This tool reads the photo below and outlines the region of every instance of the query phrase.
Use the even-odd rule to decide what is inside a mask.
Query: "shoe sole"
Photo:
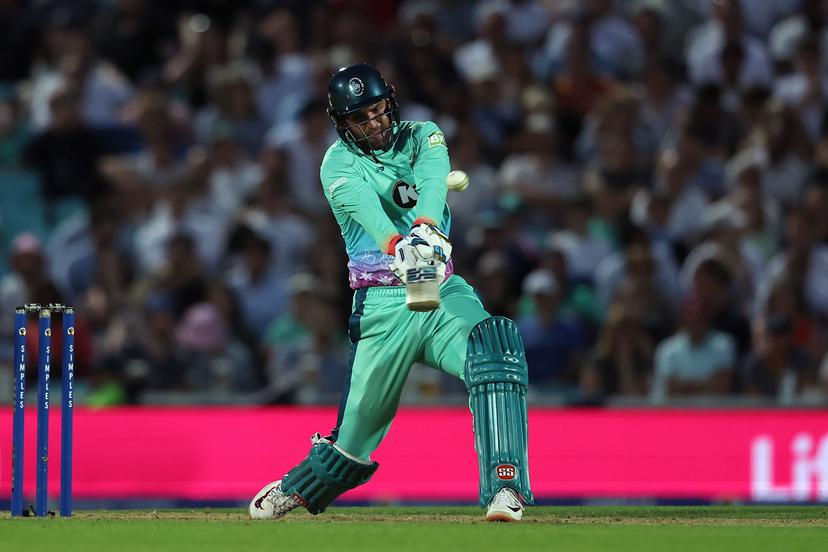
[[[268,516],[266,517],[258,517],[254,516],[254,511],[263,509],[256,507],[256,502],[260,502],[273,487],[281,483],[281,480],[276,480],[263,487],[254,497],[250,503],[248,508],[248,512],[251,519],[257,520],[279,519]]]
[[[499,522],[516,523],[520,521],[503,512],[494,512],[487,515],[485,519],[486,522]]]

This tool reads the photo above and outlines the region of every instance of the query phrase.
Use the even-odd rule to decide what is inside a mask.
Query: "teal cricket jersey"
[[[445,180],[450,168],[448,153],[443,133],[434,122],[401,121],[394,147],[384,152],[374,152],[377,160],[339,139],[327,151],[320,169],[320,179],[346,245],[350,286],[354,289],[371,286],[393,286],[402,285],[388,266],[394,259],[389,250],[393,239],[399,235],[407,235],[417,219],[426,218],[438,225],[444,233],[449,234],[451,217],[446,201],[447,188]],[[451,274],[453,267],[449,261],[446,278]]]

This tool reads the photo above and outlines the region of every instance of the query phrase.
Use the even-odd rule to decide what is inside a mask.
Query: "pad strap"
[[[332,501],[343,493],[367,482],[380,465],[376,462],[362,462],[345,455],[341,452],[328,440],[319,440],[314,443],[307,458],[285,475],[282,481],[282,488],[285,493],[290,495],[307,508],[310,513],[315,514],[322,513]]]
[[[533,500],[529,482],[528,459],[528,421],[526,399],[526,389],[528,382],[528,372],[522,340],[516,324],[506,317],[490,317],[480,322],[473,328],[468,341],[465,369],[465,381],[470,393],[470,404],[473,416],[476,449],[478,454],[480,475],[480,505],[486,507],[497,491],[504,487],[509,487],[517,491],[524,501],[531,504]]]

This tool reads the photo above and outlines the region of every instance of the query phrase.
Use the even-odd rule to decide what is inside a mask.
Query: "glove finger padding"
[[[430,245],[437,259],[446,264],[451,257],[452,249],[452,245],[447,235],[434,225],[425,223],[422,223],[412,228],[411,236],[419,238],[423,240]]]
[[[413,236],[408,236],[398,241],[395,247],[395,257],[394,261],[390,263],[389,267],[404,284],[406,283],[408,270],[422,268],[432,266],[436,266],[439,262],[435,254],[434,248],[425,240],[419,237]]]

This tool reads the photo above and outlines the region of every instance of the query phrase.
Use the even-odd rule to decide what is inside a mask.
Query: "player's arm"
[[[442,218],[445,207],[447,193],[446,178],[450,170],[450,164],[444,135],[437,125],[432,122],[425,122],[417,129],[413,138],[418,141],[417,154],[412,168],[416,189],[419,195],[414,211],[416,218],[415,225],[424,222],[437,226]]]
[[[327,175],[323,173],[322,178],[325,189],[325,193],[331,205],[344,211],[369,233],[383,252],[393,255],[396,244],[402,237],[383,209],[376,193],[364,179],[355,174],[337,173]]]

